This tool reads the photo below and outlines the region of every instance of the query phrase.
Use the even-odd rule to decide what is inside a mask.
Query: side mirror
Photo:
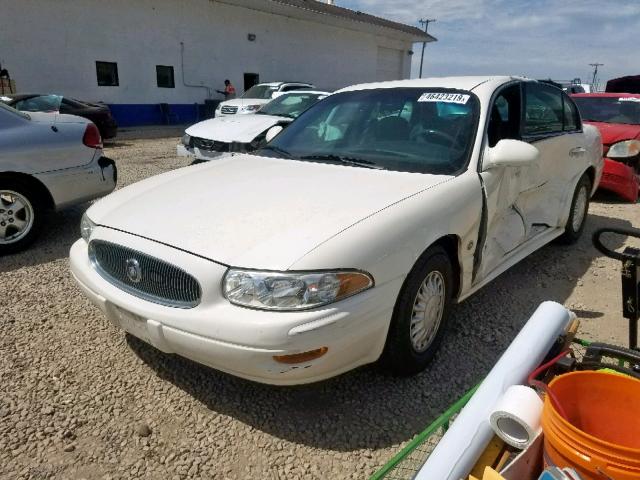
[[[483,163],[483,170],[487,170],[500,167],[517,167],[530,165],[538,159],[540,154],[539,150],[534,146],[528,143],[522,141],[510,139],[502,139],[492,148],[490,148],[488,154]]]
[[[277,125],[272,127],[267,131],[267,132],[265,136],[265,140],[267,143],[269,142],[283,130],[283,126]]]

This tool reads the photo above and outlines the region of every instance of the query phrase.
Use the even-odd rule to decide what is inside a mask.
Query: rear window
[[[30,116],[29,115],[19,111],[14,108],[9,106],[2,102],[0,102],[0,126],[2,123],[1,117],[7,115],[13,115],[18,116],[24,119],[30,120]]]

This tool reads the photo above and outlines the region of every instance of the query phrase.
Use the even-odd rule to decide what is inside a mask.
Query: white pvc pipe
[[[501,357],[447,432],[440,441],[416,476],[414,480],[465,480],[493,436],[493,432],[489,420],[491,412],[503,394],[510,386],[524,384],[529,374],[539,366],[559,336],[565,332],[574,314],[558,303],[546,301],[540,305]]]

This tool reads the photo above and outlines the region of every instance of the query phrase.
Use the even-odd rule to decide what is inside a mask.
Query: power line
[[[592,82],[591,81],[594,90],[597,89],[597,85],[596,81],[599,67],[605,65],[602,63],[591,63],[588,65],[594,67]]]
[[[427,34],[429,24],[434,22],[437,20],[435,19],[421,19],[420,18],[419,23],[424,26],[425,34]],[[422,54],[421,58],[419,74],[419,78],[422,78],[423,64],[424,60],[424,56],[426,44],[426,40],[425,40],[422,45]]]

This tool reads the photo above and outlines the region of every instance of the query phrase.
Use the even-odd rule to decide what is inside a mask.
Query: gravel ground
[[[590,234],[596,227],[640,225],[640,209],[599,196],[591,206],[588,229],[576,247],[548,246],[515,267],[466,302],[455,308],[451,333],[430,369],[415,377],[404,379],[390,377],[369,366],[320,384],[293,388],[270,387],[241,380],[180,358],[163,354],[117,330],[83,297],[69,275],[67,256],[71,243],[78,237],[78,224],[86,205],[53,216],[42,238],[27,252],[0,260],[0,468],[0,479],[55,478],[114,479],[118,478],[307,479],[366,478],[451,403],[484,376],[539,303],[550,298],[573,308],[583,320],[582,335],[626,345],[626,326],[621,317],[618,262],[600,256],[590,244]],[[110,145],[106,153],[119,163],[121,186],[187,164],[174,156],[176,139],[150,140],[121,140]]]

